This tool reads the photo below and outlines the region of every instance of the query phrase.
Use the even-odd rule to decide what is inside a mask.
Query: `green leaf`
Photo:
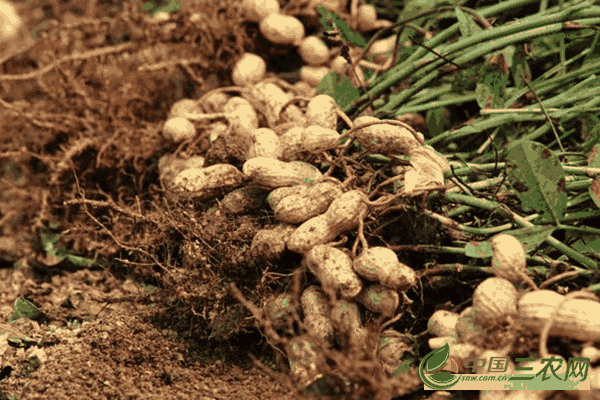
[[[470,242],[465,245],[465,255],[472,258],[487,258],[492,256],[492,247],[490,243],[486,241],[481,242]]]
[[[504,103],[505,91],[508,81],[508,75],[501,71],[497,65],[488,67],[484,75],[484,80],[477,83],[475,91],[477,103],[481,109],[492,109],[503,108]]]
[[[427,110],[425,118],[426,118],[427,124],[426,126],[431,137],[434,137],[444,132],[446,127],[451,123],[449,114],[448,110],[444,107]]]
[[[37,317],[41,315],[41,313],[37,307],[32,303],[20,295],[15,301],[13,308],[13,314],[9,318],[10,323],[14,322],[20,319],[27,318],[32,319]]]
[[[525,53],[520,46],[519,49],[515,51],[510,61],[507,60],[511,69],[511,72],[517,88],[521,88],[525,86],[525,82],[530,83],[532,79],[532,75],[531,70],[527,62]]]
[[[325,94],[331,96],[340,107],[344,108],[349,105],[360,97],[360,92],[352,84],[350,80],[347,76],[343,76],[331,70],[321,81],[317,88],[317,92],[320,94]]]
[[[559,161],[554,153],[541,144],[533,141],[517,141],[508,148],[507,161],[508,180],[516,192],[518,197],[525,212],[536,212],[540,214],[537,223],[552,222],[559,223],[563,217],[566,209],[567,200],[565,174]]]
[[[329,22],[333,21],[339,29],[341,35],[344,41],[350,44],[364,48],[366,43],[364,38],[360,34],[353,32],[347,24],[335,13],[331,11],[322,5],[317,5],[317,10],[320,15],[319,22],[322,27],[327,30],[333,29]]]

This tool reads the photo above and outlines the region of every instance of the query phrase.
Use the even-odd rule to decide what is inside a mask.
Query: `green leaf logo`
[[[433,389],[440,390],[444,390],[452,387],[460,380],[461,376],[445,371],[435,372],[443,367],[450,358],[450,346],[446,343],[445,345],[428,353],[419,364],[418,373],[420,378],[424,384]]]

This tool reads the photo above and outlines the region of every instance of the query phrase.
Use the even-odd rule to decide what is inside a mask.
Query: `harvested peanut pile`
[[[410,79],[390,86],[384,95],[370,96],[370,89],[387,85],[386,72],[419,53],[393,22],[380,18],[381,7],[355,0],[278,1],[274,0],[101,1],[43,0],[10,3],[0,0],[0,63],[0,161],[0,399],[277,399],[332,398],[389,400],[395,398],[450,399],[450,386],[428,393],[422,387],[431,374],[486,373],[481,367],[467,368],[472,359],[506,358],[508,374],[516,371],[516,358],[556,356],[566,363],[573,356],[593,359],[590,375],[597,381],[600,304],[590,290],[576,291],[595,275],[576,276],[578,286],[558,286],[571,264],[530,253],[543,239],[529,240],[511,224],[518,223],[542,235],[517,213],[517,195],[531,189],[511,175],[512,191],[503,178],[487,178],[490,168],[461,173],[472,165],[426,143],[433,126],[419,114],[387,115],[380,110],[410,88]],[[528,391],[531,398],[597,398],[598,385],[589,395],[545,390]],[[467,399],[508,399],[510,391],[478,390],[458,394]],[[434,372],[418,364],[430,353],[447,356]],[[545,160],[551,158],[542,146],[525,142]],[[497,158],[493,169],[513,167]],[[542,273],[530,268],[533,262],[544,266]],[[476,202],[462,193],[481,196]],[[591,265],[591,258],[574,258]],[[500,218],[511,219],[498,228]],[[425,40],[432,34],[422,27]],[[474,207],[486,205],[485,214]]]

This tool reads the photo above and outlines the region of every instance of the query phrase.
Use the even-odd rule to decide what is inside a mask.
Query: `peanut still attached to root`
[[[322,341],[324,345],[329,346],[332,344],[334,330],[333,323],[331,319],[331,308],[330,303],[326,295],[318,286],[312,285],[305,289],[300,300],[304,316],[304,325],[309,335],[313,336]]]
[[[310,187],[300,185],[304,190],[296,194],[289,195],[277,202],[277,204],[274,208],[275,219],[279,221],[291,224],[300,224],[325,212],[334,200],[342,195],[341,185],[334,182],[327,181],[316,184]],[[276,192],[287,188],[278,188],[272,192]]]
[[[541,333],[553,312],[558,310],[549,332],[549,336],[560,336],[583,341],[600,341],[600,304],[594,300],[572,298],[564,301],[564,296],[550,290],[540,290],[526,293],[518,300],[518,310],[519,320],[522,325],[537,332]]]
[[[342,251],[336,248],[325,245],[316,245],[306,255],[303,261],[307,267],[317,278],[325,291],[333,291],[340,294],[343,298],[354,298],[362,289],[362,282],[352,269],[352,262],[349,256]]]
[[[366,279],[379,282],[384,286],[396,289],[407,289],[416,285],[417,280],[415,271],[411,268],[399,261],[395,253],[390,249],[383,247],[374,247],[364,250],[353,262],[354,269],[358,274]]]
[[[337,199],[333,201],[325,213],[316,217],[312,218],[300,225],[292,235],[288,242],[288,249],[295,252],[303,254],[311,250],[314,246],[324,244],[331,242],[340,234],[358,226],[360,218],[365,215],[368,210],[365,194],[359,190],[354,190],[345,193]]]
[[[251,179],[257,185],[269,189],[273,189],[284,186],[303,185],[312,185],[321,180],[323,176],[321,172],[315,167],[309,164],[301,162],[291,162],[287,163],[275,159],[264,157],[256,157],[250,159],[245,162],[242,168],[243,173]]]

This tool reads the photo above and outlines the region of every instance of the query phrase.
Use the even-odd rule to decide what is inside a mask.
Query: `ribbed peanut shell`
[[[295,227],[285,224],[272,228],[268,228],[257,231],[253,239],[249,253],[252,257],[269,261],[273,261],[279,259],[285,250],[287,240],[295,229]]]
[[[288,196],[279,201],[274,209],[275,219],[279,221],[291,224],[300,224],[308,220],[325,212],[333,201],[342,195],[342,191],[339,184],[333,182],[325,181],[316,184],[308,188],[304,193]]]
[[[315,246],[328,243],[332,241],[340,234],[358,226],[359,217],[369,209],[363,200],[367,197],[360,190],[353,190],[344,194],[332,202],[325,214],[312,218],[300,225],[292,235],[288,242],[288,249],[295,252],[303,254],[309,251]]]
[[[288,100],[287,94],[278,86],[273,83],[263,82],[259,82],[252,87],[251,92],[256,99],[266,104],[268,111],[273,119],[276,122],[283,106]]]
[[[445,310],[438,310],[433,313],[428,322],[428,331],[433,335],[438,337],[449,336],[456,336],[456,331],[455,329],[459,316],[457,313]]]
[[[395,253],[390,249],[383,247],[373,247],[363,251],[353,262],[354,270],[361,276],[369,280],[379,282],[383,285],[391,288],[400,289],[406,289],[416,285],[417,279],[414,270],[399,261]]]
[[[566,301],[560,308],[549,332],[550,336],[560,336],[582,341],[600,341],[600,304],[592,300],[574,298]],[[518,303],[519,321],[523,326],[540,333],[553,312],[564,298],[564,296],[550,290],[540,290],[523,294]]]
[[[496,276],[506,279],[512,282],[518,282],[523,281],[523,277],[528,274],[526,267],[526,253],[523,244],[512,235],[504,234],[497,234],[489,240],[492,246],[493,253],[492,260],[492,268]]]
[[[341,337],[343,346],[352,348],[366,350],[368,343],[368,331],[363,327],[358,307],[354,302],[343,300],[339,300],[332,306],[331,316],[334,326]]]
[[[319,378],[323,376],[318,370],[319,361],[322,357],[317,352],[314,345],[309,338],[301,336],[296,336],[289,341],[285,347],[286,352],[290,365],[292,375],[298,380],[299,387],[304,388]]]
[[[255,110],[248,101],[240,97],[231,97],[224,107],[223,112],[228,115],[229,120],[232,125],[234,130],[246,135],[250,135],[253,130],[259,128],[258,120],[258,116]]]
[[[357,142],[367,149],[371,153],[376,153],[384,155],[395,155],[402,154],[407,155],[412,149],[421,145],[414,136],[408,129],[398,126],[383,123],[359,129],[355,133]],[[378,118],[366,116],[355,119],[354,123],[356,127],[367,122],[379,121]]]
[[[304,316],[304,324],[309,334],[318,338],[330,345],[333,339],[334,330],[333,323],[331,319],[331,307],[327,297],[319,287],[312,285],[305,289],[300,300]]]
[[[253,180],[255,184],[269,189],[273,189],[284,186],[290,186],[303,184],[306,185],[311,185],[321,180],[323,175],[317,168],[309,164],[298,162],[285,162],[270,158],[262,157],[256,157],[250,159],[245,162],[242,168],[243,173]]]
[[[395,290],[378,284],[374,284],[364,288],[359,294],[356,299],[369,310],[376,313],[386,316],[393,316],[399,304],[399,295]]]
[[[275,211],[276,208],[280,201],[289,196],[299,195],[301,196],[305,194],[308,190],[308,186],[302,185],[295,185],[293,186],[288,186],[277,188],[271,191],[267,198],[267,202],[272,210]]]
[[[356,296],[362,289],[362,283],[358,277],[352,269],[352,263],[350,257],[340,250],[326,245],[319,245],[312,248],[305,256],[304,262],[308,268],[318,279],[325,290],[332,289],[339,292],[343,298],[351,298]]]
[[[379,341],[377,352],[378,359],[388,374],[392,376],[397,376],[403,371],[399,370],[405,359],[405,353],[411,352],[412,348],[405,336],[399,332],[391,329],[382,332]]]
[[[291,294],[283,293],[268,300],[265,306],[265,314],[275,328],[282,328],[286,326],[291,325],[294,311],[294,302]]]
[[[267,195],[266,191],[256,186],[246,186],[234,190],[226,195],[219,204],[222,209],[228,214],[239,215],[256,210],[262,207],[265,202]]]
[[[510,316],[516,316],[517,312],[517,306],[518,294],[516,289],[511,282],[501,278],[493,277],[485,280],[478,285],[473,294],[473,304],[474,318],[477,323],[485,327],[496,324],[501,322]]]
[[[280,138],[272,129],[266,128],[260,128],[252,131],[251,135],[252,141],[249,149],[247,155],[248,158],[260,157],[264,157],[276,159],[282,159],[283,153],[283,148],[280,142]]]
[[[335,130],[321,127],[316,125],[312,125],[305,128],[295,127],[290,129],[283,134],[281,138],[281,143],[283,148],[282,154],[283,160],[294,160],[300,153],[307,153],[318,154],[324,151],[336,148],[338,145],[340,136]]]
[[[336,130],[337,122],[336,104],[334,99],[330,96],[326,95],[318,95],[311,99],[308,104],[306,110],[306,116],[308,125],[314,125],[334,131]]]
[[[172,186],[173,192],[184,192],[193,198],[199,200],[205,200],[223,195],[228,191],[241,185],[244,181],[244,176],[235,166],[228,164],[216,164],[209,167],[203,168],[194,168],[186,169],[181,172],[173,179]]]

